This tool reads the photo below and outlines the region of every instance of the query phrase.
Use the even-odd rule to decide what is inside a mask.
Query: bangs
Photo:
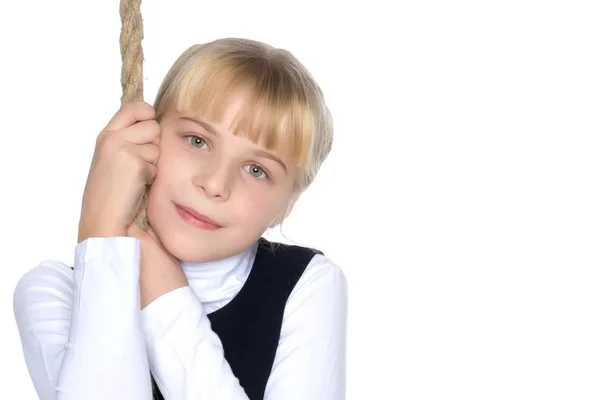
[[[167,109],[174,109],[180,112],[188,112],[211,121],[220,121],[233,95],[242,94],[245,100],[234,119],[231,128],[235,136],[245,136],[254,143],[293,161],[296,165],[306,168],[310,164],[315,131],[315,117],[312,111],[307,86],[296,71],[282,67],[280,63],[273,62],[269,57],[249,57],[245,54],[230,53],[225,55],[203,54],[199,52],[196,56],[178,60],[183,63],[159,96],[157,115],[162,115]]]

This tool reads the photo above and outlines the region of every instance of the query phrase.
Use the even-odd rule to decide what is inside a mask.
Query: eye
[[[268,176],[262,167],[256,164],[250,164],[244,167],[250,175],[258,179],[266,179],[270,178]]]
[[[202,137],[194,135],[189,135],[191,136],[186,136],[186,138],[191,145],[198,148],[202,148],[203,146],[207,144],[205,140]]]

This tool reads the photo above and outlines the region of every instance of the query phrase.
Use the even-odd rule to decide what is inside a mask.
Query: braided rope
[[[122,63],[121,76],[122,95],[121,100],[121,104],[130,102],[143,100],[143,51],[141,43],[143,38],[143,22],[141,14],[141,0],[121,0],[120,5],[120,14],[122,26],[120,37],[120,47]],[[141,200],[140,207],[135,218],[135,223],[144,231],[148,230],[147,214],[148,198],[148,186]]]

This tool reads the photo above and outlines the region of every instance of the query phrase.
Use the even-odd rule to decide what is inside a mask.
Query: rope
[[[141,0],[121,0],[120,5],[120,14],[122,26],[120,37],[120,47],[122,63],[121,76],[122,95],[121,100],[121,104],[136,101],[143,101],[143,51],[141,43],[143,38],[143,22],[141,14]],[[141,201],[139,210],[134,220],[140,229],[148,231],[147,215],[148,195],[148,188],[147,186]]]

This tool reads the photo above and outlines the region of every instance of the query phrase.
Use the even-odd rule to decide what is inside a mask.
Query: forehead
[[[226,97],[222,98],[221,104],[209,108],[205,107],[181,106],[167,111],[171,119],[178,121],[185,121],[198,124],[215,135],[229,134],[249,140],[253,145],[286,160],[286,164],[297,164],[295,153],[294,142],[291,137],[293,133],[286,118],[280,115],[277,119],[275,115],[265,111],[263,106],[253,104],[252,96],[243,91],[237,91]]]
[[[199,82],[180,82],[158,102],[158,115],[168,110],[173,109],[218,125],[234,135],[248,138],[253,143],[284,158],[291,160],[291,164],[307,167],[310,163],[315,132],[314,115],[308,101],[284,85],[278,85],[272,80],[261,82],[239,80],[233,83],[227,79],[206,79]]]
[[[242,111],[248,99],[247,93],[238,91],[222,99],[222,104],[219,108],[219,112],[208,112],[205,110],[184,109],[179,113],[185,117],[190,117],[210,125],[210,126],[219,128],[219,132],[224,130],[235,134],[239,134],[236,130],[238,122],[238,117]]]
[[[188,112],[183,111],[169,110],[165,119],[165,122],[175,123],[173,124],[181,123],[192,124],[202,128],[213,136],[220,138],[227,136],[232,136],[247,143],[247,148],[251,149],[253,154],[260,157],[268,158],[281,164],[286,171],[291,172],[296,166],[293,160],[287,154],[279,152],[278,149],[268,149],[261,140],[254,142],[249,136],[237,134],[230,126],[235,116],[232,118],[225,117],[219,121],[214,121],[188,111]],[[237,105],[231,105],[232,109],[236,109]]]

